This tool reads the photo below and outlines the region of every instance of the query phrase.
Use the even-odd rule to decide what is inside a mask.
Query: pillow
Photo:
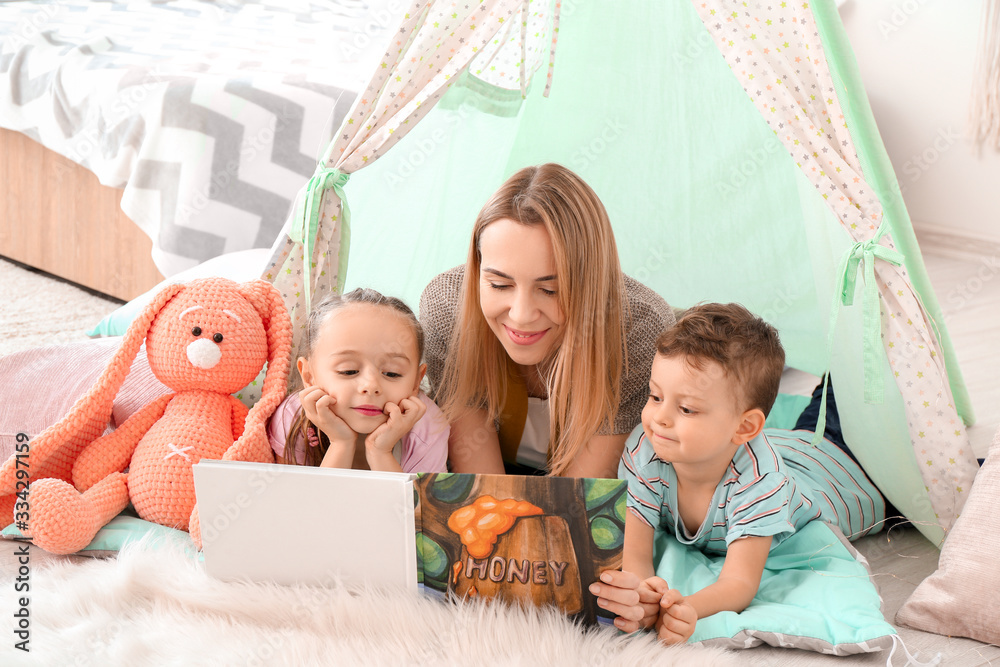
[[[124,335],[133,320],[163,287],[171,284],[182,283],[198,278],[218,276],[238,282],[245,282],[259,278],[270,257],[271,251],[267,248],[258,248],[224,254],[208,260],[201,264],[169,277],[151,289],[118,308],[100,321],[87,335],[92,337]]]
[[[937,570],[923,581],[897,613],[896,623],[936,634],[967,637],[988,643],[1000,644],[1000,571],[995,562],[1000,549],[1000,513],[997,508],[1000,495],[1000,430],[994,438],[983,466],[978,473],[962,512],[947,535],[942,547]]]
[[[835,655],[845,655],[879,651],[892,647],[896,631],[884,618],[879,597],[866,562],[837,529],[823,522],[814,521],[784,540],[770,551],[757,595],[744,612],[722,612],[698,621],[690,642],[723,648],[740,649],[765,644],[777,647],[797,648]],[[692,594],[717,580],[724,561],[723,556],[712,556],[680,543],[671,535],[658,530],[655,544],[656,574],[684,595]]]
[[[32,349],[0,357],[0,430],[0,462],[5,461],[15,452],[18,434],[25,434],[32,438],[65,416],[79,398],[89,391],[120,346],[122,339],[117,337]],[[153,375],[143,347],[139,352],[114,402],[109,426],[117,427],[143,406],[170,390]]]
[[[76,554],[93,557],[105,557],[114,556],[125,544],[149,536],[149,541],[155,544],[161,544],[167,541],[175,541],[190,548],[193,553],[196,549],[189,533],[150,522],[128,514],[126,510],[100,529],[92,542]],[[12,523],[0,532],[0,537],[7,539],[25,540],[22,535]]]

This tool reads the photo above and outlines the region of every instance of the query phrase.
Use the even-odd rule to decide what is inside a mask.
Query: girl
[[[427,367],[421,361],[423,350],[423,331],[412,311],[401,301],[369,289],[357,289],[343,296],[332,294],[320,301],[309,314],[305,356],[300,356],[296,363],[305,388],[287,397],[277,409],[269,424],[269,437],[278,462],[396,472],[445,472],[449,427],[438,407],[418,389]]]
[[[428,373],[434,396],[451,422],[450,463],[454,472],[532,472],[543,468],[555,475],[614,478],[626,438],[639,419],[648,392],[647,381],[657,335],[675,321],[667,303],[653,291],[622,273],[613,232],[605,209],[594,191],[574,173],[556,163],[521,169],[505,182],[481,210],[474,226],[466,264],[434,277],[421,296],[420,313],[427,337]]]

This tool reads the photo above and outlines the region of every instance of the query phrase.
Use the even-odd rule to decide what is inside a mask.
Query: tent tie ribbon
[[[312,287],[311,272],[314,246],[318,230],[320,213],[324,193],[331,187],[341,203],[341,225],[343,230],[349,222],[350,214],[343,188],[349,180],[350,174],[343,172],[336,168],[327,167],[321,163],[307,184],[299,199],[300,205],[297,209],[288,235],[291,240],[303,245],[303,282],[306,308],[311,310],[311,291]]]
[[[879,369],[881,342],[881,318],[878,289],[874,272],[875,260],[880,259],[900,267],[906,258],[903,254],[879,243],[887,228],[882,226],[876,235],[866,241],[856,242],[844,257],[840,292],[836,295],[831,314],[828,337],[828,357],[832,355],[832,347],[837,318],[841,304],[848,306],[853,305],[858,271],[862,264],[864,268],[863,317],[864,337],[863,341],[864,399],[867,404],[880,404],[884,401],[883,381]],[[829,372],[824,375],[823,391],[817,423],[817,428],[812,441],[815,446],[822,438],[825,422],[827,391]]]

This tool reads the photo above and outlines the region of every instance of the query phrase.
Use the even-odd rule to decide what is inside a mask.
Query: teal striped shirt
[[[850,541],[879,530],[885,517],[884,499],[857,464],[837,446],[825,439],[815,447],[810,444],[812,432],[769,429],[737,450],[728,469],[717,487],[702,525],[692,532],[684,526],[678,509],[676,476],[672,465],[658,458],[640,426],[629,436],[619,468],[619,477],[628,481],[627,505],[630,511],[647,525],[669,531],[681,542],[710,553],[724,553],[733,541],[747,536],[773,537],[772,548],[810,521],[821,520],[837,526]]]

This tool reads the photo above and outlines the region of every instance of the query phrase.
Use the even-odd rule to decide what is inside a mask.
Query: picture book
[[[418,578],[425,590],[458,599],[481,597],[556,606],[572,617],[588,624],[612,623],[614,615],[600,608],[588,588],[604,570],[621,568],[626,502],[626,484],[622,480],[444,473],[421,474],[414,483],[416,510],[415,516]]]

